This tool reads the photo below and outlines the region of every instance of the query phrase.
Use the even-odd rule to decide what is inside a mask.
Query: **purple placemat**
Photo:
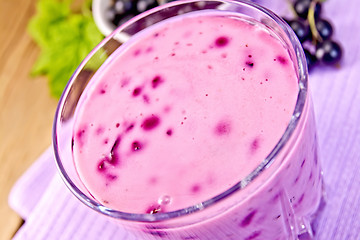
[[[331,20],[335,28],[335,39],[341,42],[344,49],[344,56],[340,69],[321,67],[314,69],[310,75],[310,87],[312,92],[317,121],[320,149],[327,194],[327,203],[314,225],[316,233],[316,239],[323,240],[360,240],[360,76],[360,13],[360,0],[349,0],[345,2],[330,0],[323,4],[323,16]],[[106,217],[98,215],[78,201],[65,186],[56,172],[52,150],[48,149],[24,175],[19,180],[12,190],[9,199],[9,205],[25,219],[25,223],[15,235],[13,239],[85,239],[89,240],[101,239],[105,240],[120,239],[136,239],[120,227],[109,221]],[[258,1],[282,16],[289,16],[289,11],[286,0],[275,0],[270,2]]]

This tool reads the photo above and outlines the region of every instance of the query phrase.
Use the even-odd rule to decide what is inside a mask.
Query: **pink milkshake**
[[[317,156],[315,128],[311,102],[307,94],[303,107],[303,111],[291,136],[286,136],[287,148],[278,148],[294,115],[300,87],[297,66],[285,41],[269,28],[258,21],[232,11],[206,10],[174,17],[156,24],[134,35],[112,54],[91,79],[81,96],[74,113],[72,148],[73,162],[80,181],[92,199],[107,208],[121,212],[147,215],[156,222],[141,224],[136,233],[140,238],[183,239],[296,239],[297,235],[309,229],[310,216],[315,213],[321,197],[321,176]],[[183,211],[197,205],[193,215],[158,222],[156,216]],[[266,161],[272,158],[276,153],[276,161]]]

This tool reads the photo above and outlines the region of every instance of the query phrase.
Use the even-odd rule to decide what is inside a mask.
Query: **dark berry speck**
[[[142,88],[140,87],[136,87],[133,91],[132,95],[135,97],[139,95],[140,95],[140,94],[142,90]]]
[[[149,117],[144,120],[141,126],[144,130],[151,130],[158,126],[160,122],[160,121],[159,117],[158,117],[154,115],[153,115]]]
[[[304,199],[304,193],[299,197],[298,202],[297,204],[301,204],[301,203]]]
[[[254,65],[254,63],[250,61],[246,61],[246,65],[250,67],[253,67]]]
[[[113,181],[117,179],[117,176],[112,174],[107,174],[106,177],[109,181]]]
[[[106,169],[106,164],[105,166],[106,159],[101,160],[98,164],[98,167],[97,167],[100,172],[107,170]]]
[[[258,137],[256,138],[251,142],[250,149],[251,153],[255,153],[258,148],[259,148],[260,140]]]
[[[148,95],[144,94],[143,97],[143,99],[144,103],[149,104],[150,103],[150,99]]]
[[[198,184],[194,184],[191,188],[191,192],[193,193],[197,193],[201,190],[201,186]]]
[[[245,227],[249,225],[257,212],[258,211],[254,210],[252,211],[241,221],[240,225],[241,227]]]
[[[154,77],[151,83],[152,84],[152,88],[156,88],[164,81],[161,76],[158,75]]]
[[[229,41],[229,38],[225,36],[220,36],[222,37],[218,37],[215,41],[215,45],[218,47],[226,47],[224,46],[228,45]]]
[[[301,164],[301,167],[302,169],[306,161],[306,159],[304,158]]]
[[[166,132],[167,135],[170,136],[171,136],[173,132],[172,129],[168,129]]]
[[[251,235],[245,238],[245,240],[252,240],[258,237],[259,235],[260,237],[261,231],[254,231]]]
[[[133,142],[132,142],[131,146],[131,150],[134,151],[138,151],[142,149],[142,145],[139,141],[135,141]]]
[[[276,61],[280,62],[281,64],[286,65],[287,63],[287,59],[285,57],[281,56],[277,56],[276,59]]]
[[[215,134],[219,136],[226,135],[228,135],[231,131],[231,123],[228,121],[220,121],[220,123],[219,121],[215,127]]]
[[[141,51],[141,49],[138,49],[134,51],[133,55],[136,56],[140,55]]]

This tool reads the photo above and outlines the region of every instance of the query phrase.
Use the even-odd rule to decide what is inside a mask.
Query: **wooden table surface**
[[[22,220],[8,205],[8,195],[13,185],[16,181],[37,158],[51,143],[51,131],[53,118],[57,102],[57,100],[50,96],[48,89],[46,78],[33,78],[29,76],[29,72],[39,53],[39,49],[29,36],[26,31],[27,24],[29,20],[35,13],[35,0],[0,0],[0,159],[1,163],[0,168],[0,239],[6,240],[11,238],[21,224]]]

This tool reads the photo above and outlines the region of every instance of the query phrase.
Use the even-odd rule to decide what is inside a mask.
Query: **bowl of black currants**
[[[145,11],[165,3],[169,2],[174,0],[93,0],[92,4],[92,8],[94,20],[100,31],[106,36],[110,34],[114,30],[123,23],[127,21],[137,15]]]

